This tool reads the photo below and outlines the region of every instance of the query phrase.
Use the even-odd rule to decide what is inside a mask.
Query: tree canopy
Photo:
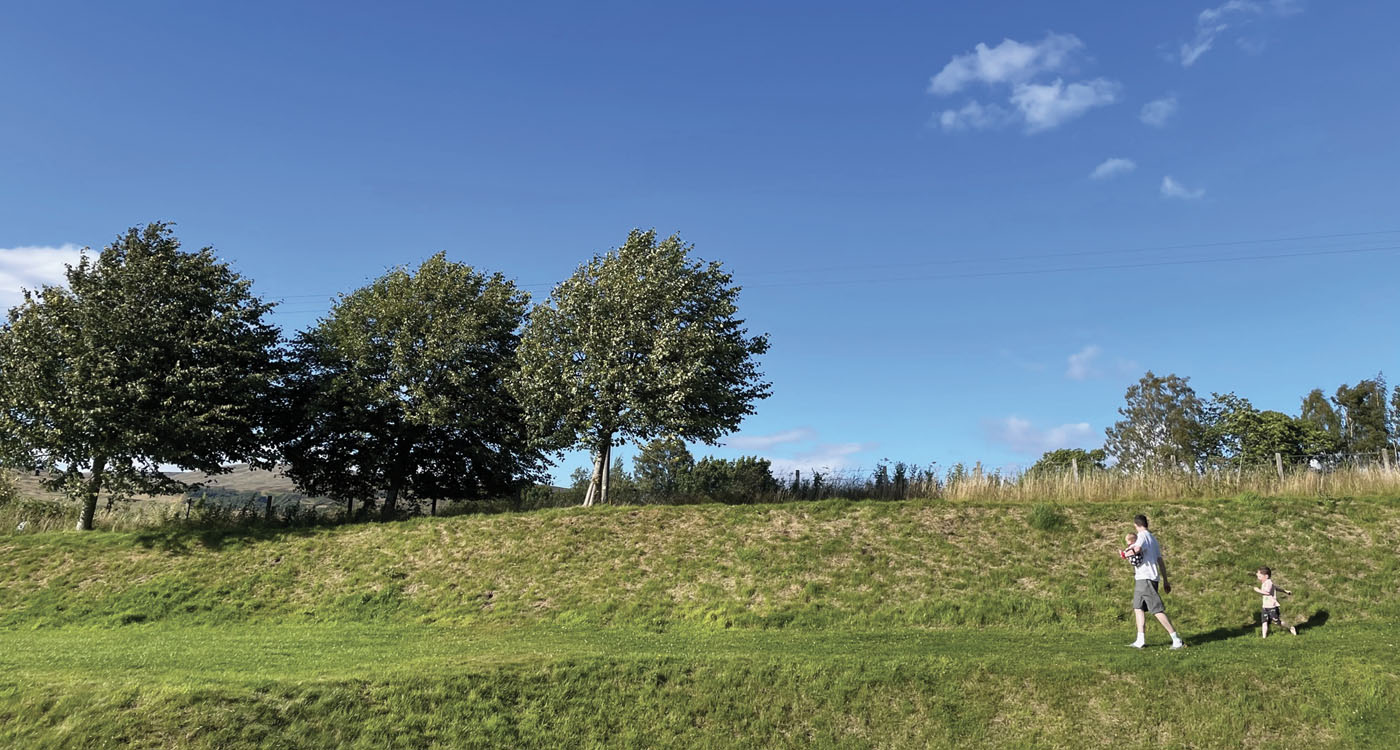
[[[489,277],[438,253],[415,270],[396,268],[367,286],[341,297],[326,318],[297,337],[292,352],[293,367],[285,392],[285,416],[279,434],[288,474],[305,493],[369,502],[383,495],[382,515],[392,518],[401,499],[478,499],[513,492],[541,477],[544,465],[541,453],[530,445],[522,427],[519,406],[504,384],[513,366],[528,296],[498,274]]]
[[[263,320],[272,306],[251,294],[249,282],[215,257],[211,247],[184,253],[169,223],[156,223],[126,231],[93,260],[85,252],[78,264],[66,269],[67,287],[46,286],[35,292],[27,291],[0,331],[0,434],[6,435],[4,449],[8,462],[46,474],[51,489],[62,489],[82,501],[78,529],[91,529],[99,492],[115,500],[134,494],[176,491],[184,486],[159,471],[163,463],[217,475],[233,462],[261,462],[267,460],[266,409],[277,372],[278,330]]]
[[[1104,470],[1107,454],[1103,448],[1088,450],[1080,448],[1066,448],[1045,452],[1042,456],[1027,472],[1031,476],[1061,475],[1071,470],[1072,466],[1077,466],[1080,471],[1088,471],[1093,469]]]
[[[1172,374],[1161,378],[1148,371],[1139,381],[1128,388],[1125,394],[1125,405],[1117,409],[1122,419],[1106,430],[1105,450],[1122,468],[1136,470],[1145,469],[1194,468],[1203,451],[1202,419],[1204,412],[1204,405],[1189,384],[1189,379]]]
[[[534,309],[520,345],[518,374],[512,384],[523,406],[527,426],[540,447],[553,452],[578,447],[593,451],[595,468],[587,503],[592,502],[594,486],[605,501],[611,447],[667,435],[712,444],[734,428],[771,389],[757,368],[756,357],[769,349],[767,336],[749,336],[737,314],[738,288],[719,264],[690,259],[691,248],[674,235],[659,241],[654,231],[633,230],[619,249],[596,256],[553,290],[547,301]]]

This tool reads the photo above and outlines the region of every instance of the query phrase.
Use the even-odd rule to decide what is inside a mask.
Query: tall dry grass
[[[1302,468],[1286,470],[1281,479],[1274,469],[1256,469],[1240,471],[1130,473],[1113,471],[1086,471],[1076,478],[1071,473],[1005,476],[975,472],[941,483],[936,492],[925,497],[962,501],[1013,502],[1025,501],[1086,502],[1201,499],[1251,495],[1274,497],[1349,497],[1400,496],[1400,471],[1377,466],[1352,466],[1326,471],[1319,471]]]

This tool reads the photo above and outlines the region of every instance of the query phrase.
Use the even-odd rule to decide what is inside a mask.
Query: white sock
[[[1180,642],[1181,640],[1178,633],[1174,632],[1170,634],[1171,638],[1174,643]]]

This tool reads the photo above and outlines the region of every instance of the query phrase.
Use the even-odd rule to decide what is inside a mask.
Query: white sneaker
[[[1129,644],[1128,643],[1129,647],[1137,649],[1141,649],[1145,647],[1145,642],[1139,640]]]
[[[1175,650],[1184,648],[1184,642],[1179,639],[1174,639],[1170,648]]]

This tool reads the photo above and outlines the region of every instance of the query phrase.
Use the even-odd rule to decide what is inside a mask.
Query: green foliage
[[[306,494],[370,502],[382,494],[386,518],[394,516],[400,499],[467,500],[515,494],[542,475],[543,456],[527,444],[517,403],[503,384],[515,365],[515,351],[528,297],[498,273],[488,277],[439,253],[413,271],[400,268],[339,299],[328,316],[296,339],[278,438],[288,467],[286,472]]]
[[[1106,430],[1105,450],[1123,469],[1140,470],[1195,468],[1205,451],[1203,428],[1204,406],[1189,384],[1189,379],[1170,374],[1161,378],[1149,371],[1138,382],[1127,389],[1125,396],[1126,405],[1117,409],[1122,419]]]
[[[1321,389],[1314,389],[1303,398],[1301,407],[1300,420],[1312,426],[1315,432],[1330,437],[1340,451],[1342,435],[1341,419]]]
[[[20,497],[18,488],[9,472],[0,467],[0,507],[19,501]]]
[[[634,472],[637,488],[644,496],[662,501],[675,496],[681,489],[683,483],[694,467],[694,459],[680,438],[669,436],[650,441],[643,446],[633,461]]]
[[[1027,517],[1027,524],[1035,529],[1046,532],[1062,531],[1071,528],[1069,520],[1056,504],[1038,503],[1033,505]]]
[[[1104,470],[1107,456],[1105,449],[1086,450],[1081,448],[1068,448],[1048,451],[1026,472],[1033,476],[1049,476],[1062,475],[1070,471],[1075,464],[1081,473],[1093,470]]]
[[[1340,385],[1332,399],[1338,408],[1341,421],[1341,432],[1344,449],[1349,453],[1375,453],[1390,444],[1389,423],[1386,400],[1387,390],[1384,376],[1379,374],[1375,378],[1358,382],[1356,386]]]
[[[523,406],[528,429],[542,447],[552,452],[578,447],[590,449],[601,462],[611,446],[668,435],[710,443],[736,428],[743,417],[753,412],[752,402],[767,397],[770,388],[757,369],[755,358],[769,348],[766,336],[749,337],[737,312],[738,288],[719,264],[691,260],[690,248],[675,235],[658,242],[654,231],[633,231],[619,249],[596,257],[555,288],[546,302],[534,309],[520,345],[518,374],[511,383]]]
[[[1205,409],[1203,437],[1209,455],[1221,457],[1236,465],[1259,465],[1273,462],[1277,452],[1287,464],[1306,463],[1310,458],[1327,456],[1335,450],[1336,445],[1329,435],[1319,427],[1319,421],[1301,417],[1295,418],[1276,411],[1259,411],[1245,398],[1228,393],[1213,394]]]
[[[695,464],[691,471],[680,479],[679,485],[682,493],[699,500],[728,503],[754,503],[769,499],[782,488],[779,482],[772,476],[770,460],[752,456],[746,456],[733,460],[705,457]]]
[[[67,288],[52,286],[28,292],[0,331],[0,446],[10,463],[51,476],[46,486],[82,500],[79,529],[90,529],[99,491],[116,500],[138,493],[170,492],[182,486],[158,470],[163,463],[217,475],[230,463],[266,461],[265,426],[272,385],[278,373],[274,353],[279,333],[263,319],[272,306],[251,295],[250,283],[216,258],[211,247],[194,253],[182,252],[170,224],[156,223],[128,230],[93,259],[86,255],[67,271]]]

